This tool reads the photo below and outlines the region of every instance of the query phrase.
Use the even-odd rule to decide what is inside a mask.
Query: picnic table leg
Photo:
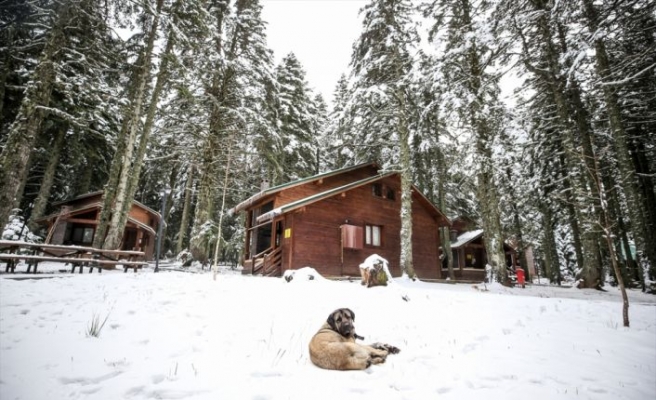
[[[28,262],[28,264],[27,271],[25,272],[30,273],[32,268],[33,266],[34,268],[34,269],[33,273],[36,274],[37,272],[38,261],[34,260],[32,260]]]
[[[71,273],[75,274],[73,273],[75,273],[75,268],[76,270],[77,263],[71,263],[72,267]]]
[[[93,257],[94,261],[90,263],[91,266],[90,273],[93,272],[93,269],[96,268],[98,269],[98,273],[102,273],[102,269],[97,261],[99,257],[97,254],[94,254]]]

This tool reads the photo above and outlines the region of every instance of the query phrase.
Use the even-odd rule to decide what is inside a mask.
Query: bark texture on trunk
[[[190,163],[188,169],[187,176],[187,180],[185,184],[185,193],[183,209],[176,247],[176,254],[179,254],[183,249],[187,233],[189,229],[190,217],[190,212],[193,192],[194,172],[194,167],[193,163]]]
[[[57,128],[57,133],[51,146],[48,163],[45,170],[44,175],[39,188],[39,192],[34,202],[28,225],[32,231],[36,231],[38,227],[36,220],[44,216],[44,215],[55,177],[56,170],[59,164],[59,159],[65,140],[66,135],[68,128],[68,124],[62,124]]]
[[[27,173],[29,160],[43,117],[43,111],[38,107],[48,107],[55,79],[55,65],[57,52],[65,42],[64,30],[71,16],[70,5],[64,3],[57,7],[57,20],[54,25],[45,44],[44,49],[29,82],[16,118],[9,131],[8,138],[3,151],[0,155],[0,229],[7,223],[12,208],[19,204],[23,194],[23,187],[22,182]]]
[[[148,35],[145,49],[143,54],[142,61],[137,77],[137,85],[131,105],[131,114],[128,122],[129,126],[125,151],[120,157],[118,161],[121,165],[114,196],[113,205],[113,212],[109,222],[107,234],[104,240],[103,249],[118,249],[121,245],[128,214],[133,200],[128,198],[131,177],[134,173],[134,169],[139,163],[134,159],[135,145],[137,141],[138,132],[141,124],[142,110],[146,86],[149,80],[154,46],[158,31],[163,0],[158,0],[150,31]]]

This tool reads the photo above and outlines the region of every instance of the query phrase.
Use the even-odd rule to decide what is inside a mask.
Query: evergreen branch
[[[623,86],[638,78],[649,71],[650,70],[656,68],[656,63],[650,65],[642,70],[631,76],[617,81],[607,82],[603,82],[602,81],[601,86]]]

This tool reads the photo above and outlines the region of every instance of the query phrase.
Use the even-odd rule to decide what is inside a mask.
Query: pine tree
[[[45,159],[40,155],[48,152],[36,152],[31,149],[43,143],[55,142],[48,135],[60,133],[60,129],[49,129],[54,125],[67,125],[80,136],[109,139],[111,135],[105,130],[116,118],[111,114],[116,105],[115,75],[114,68],[118,58],[118,48],[96,0],[80,0],[72,2],[32,2],[29,6],[34,8],[37,16],[34,24],[26,23],[27,28],[17,30],[17,44],[26,36],[35,38],[29,46],[16,49],[9,48],[8,52],[21,51],[25,48],[40,48],[42,54],[34,69],[11,128],[5,150],[12,149],[2,157],[9,167],[3,169],[10,180],[15,179],[14,173],[21,175],[19,184],[2,193],[16,198],[12,206],[18,206],[23,195],[23,188],[29,180],[40,188],[38,198],[29,192],[23,204],[35,202],[37,210],[30,210],[32,214],[30,224],[43,213],[59,164],[56,157]],[[9,64],[15,67],[7,76],[14,80],[20,73],[15,70],[20,65]],[[42,185],[40,168],[44,168],[49,163],[45,180]],[[28,55],[12,54],[11,59],[20,59]],[[69,153],[67,140],[60,151]],[[28,171],[31,163],[35,173]],[[43,119],[49,122],[42,126]],[[26,33],[30,28],[34,33]],[[51,26],[44,30],[43,26]]]
[[[205,70],[211,72],[203,78],[207,89],[205,98],[208,118],[208,132],[203,138],[203,149],[198,162],[199,176],[197,201],[191,237],[190,250],[197,260],[207,260],[211,247],[210,242],[221,236],[222,227],[218,227],[215,221],[226,221],[221,209],[217,219],[215,199],[219,197],[225,180],[217,178],[232,175],[225,171],[228,155],[239,150],[236,146],[242,143],[250,143],[246,133],[260,125],[252,123],[260,118],[256,113],[265,106],[256,109],[252,104],[265,93],[265,86],[273,80],[271,72],[271,52],[266,46],[265,26],[261,19],[261,6],[258,0],[237,0],[233,11],[225,1],[213,4],[211,16],[211,47],[205,51],[210,56],[203,61]],[[240,168],[233,163],[233,168]]]
[[[656,249],[653,245],[656,241],[645,223],[647,213],[643,209],[645,203],[640,193],[635,167],[631,159],[630,148],[630,140],[627,134],[618,96],[612,82],[616,81],[604,38],[601,32],[607,28],[600,19],[600,14],[598,9],[591,0],[582,0],[582,6],[589,30],[594,34],[592,44],[595,50],[595,65],[597,74],[601,80],[602,89],[611,132],[613,139],[619,169],[622,177],[619,182],[627,199],[627,204],[639,257],[651,276],[656,276]]]
[[[348,146],[348,137],[352,131],[353,122],[351,118],[349,103],[352,95],[346,75],[342,74],[336,85],[333,96],[333,107],[329,115],[324,138],[321,147],[327,150],[325,154],[325,161],[326,169],[331,170],[343,168],[350,163],[354,156],[353,148]]]
[[[157,0],[149,26],[146,34],[144,46],[137,60],[138,64],[133,79],[133,89],[130,93],[130,101],[129,106],[125,108],[119,141],[112,165],[109,180],[105,188],[103,196],[103,204],[99,222],[94,238],[94,246],[109,249],[115,249],[119,247],[123,238],[124,228],[131,202],[128,196],[131,172],[138,162],[133,159],[138,141],[140,126],[146,93],[146,87],[150,78],[151,71],[154,55],[154,45],[160,29],[160,21],[164,0]],[[145,13],[150,14],[150,8],[145,6]]]
[[[317,115],[313,102],[313,95],[305,79],[305,72],[295,54],[291,53],[284,57],[276,69],[276,78],[279,89],[278,98],[278,107],[279,129],[282,148],[278,149],[283,168],[283,181],[289,181],[312,175],[317,172],[316,163],[319,133],[315,127],[315,122]]]
[[[409,80],[413,62],[412,55],[420,41],[412,18],[414,11],[410,2],[406,0],[373,0],[361,10],[364,15],[362,32],[354,44],[351,62],[354,80],[354,97],[353,108],[358,111],[359,125],[352,144],[357,143],[357,158],[364,160],[378,160],[385,169],[398,170],[401,174],[401,244],[400,266],[404,274],[414,279],[412,239],[412,184],[413,180],[411,143],[413,139],[410,124],[411,113]]]
[[[489,73],[487,67],[495,65],[500,51],[497,44],[493,42],[494,34],[490,15],[492,7],[490,1],[446,0],[438,0],[431,3],[424,13],[434,19],[435,23],[431,31],[432,42],[444,43],[445,53],[440,59],[436,71],[442,78],[445,94],[442,101],[449,112],[455,112],[463,126],[469,131],[475,144],[477,187],[477,196],[481,211],[485,233],[484,237],[489,263],[501,282],[506,282],[505,254],[503,249],[504,237],[502,230],[499,206],[501,198],[495,173],[494,143],[500,139],[503,123],[502,105],[499,100],[498,77]]]
[[[7,141],[0,156],[0,225],[7,223],[11,210],[19,204],[22,196],[22,184],[28,169],[28,162],[32,148],[37,137],[43,117],[42,108],[49,106],[55,78],[55,70],[54,66],[58,52],[65,41],[65,28],[73,17],[73,3],[58,4],[52,11],[54,22],[47,38],[38,63],[27,86],[18,114],[9,131]]]

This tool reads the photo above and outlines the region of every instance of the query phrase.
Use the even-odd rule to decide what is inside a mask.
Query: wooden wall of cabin
[[[285,189],[275,195],[274,207],[279,207],[297,200],[302,199],[327,190],[339,187],[376,175],[378,172],[376,168],[368,166],[350,172],[324,178],[320,181],[310,182],[297,186]]]
[[[429,214],[427,210],[415,201],[413,204],[413,262],[416,274],[419,278],[430,279],[437,279],[441,278],[441,264],[439,258],[439,250],[440,242],[439,231],[437,222],[433,216]]]
[[[140,222],[149,226],[156,230],[158,217],[152,213],[137,205],[133,204],[131,208],[129,213],[130,217]]]
[[[371,184],[364,186],[308,206],[299,211],[289,214],[285,219],[285,228],[291,228],[291,237],[283,239],[284,254],[283,270],[300,268],[310,266],[327,276],[360,276],[359,265],[371,254],[377,254],[389,261],[391,275],[398,276],[402,274],[399,266],[400,250],[400,191],[398,179],[388,178],[381,182],[397,192],[395,201],[373,196]],[[413,208],[414,217],[413,242],[415,270],[420,278],[439,278],[438,257],[438,245],[439,241],[437,223],[427,210],[415,202]],[[360,226],[375,225],[382,227],[382,245],[378,247],[365,245],[363,249],[342,249],[340,227],[344,224]]]

